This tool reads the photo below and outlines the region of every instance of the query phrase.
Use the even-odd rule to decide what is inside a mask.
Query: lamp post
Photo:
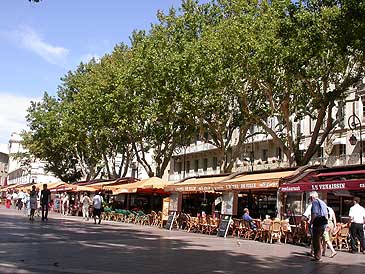
[[[360,163],[362,166],[362,154],[363,150],[362,135],[362,126],[360,118],[354,113],[349,117],[348,122],[349,127],[352,131],[355,130],[359,125],[360,135]],[[357,143],[357,139],[355,135],[353,134],[352,134],[349,140],[351,145],[355,145]]]

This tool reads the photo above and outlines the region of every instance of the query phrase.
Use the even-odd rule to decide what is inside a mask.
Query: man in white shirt
[[[101,221],[101,211],[103,200],[103,199],[100,192],[97,192],[95,196],[93,198],[93,215],[95,225],[96,223],[96,216],[98,216],[99,220],[98,222],[100,225]]]
[[[350,233],[352,253],[356,253],[356,240],[358,239],[362,248],[364,255],[365,253],[365,248],[364,231],[365,213],[365,209],[361,206],[360,205],[360,199],[359,197],[355,197],[353,201],[354,205],[350,208],[349,215],[351,223],[350,229]]]
[[[61,214],[66,215],[68,215],[69,211],[69,203],[70,203],[69,199],[69,195],[66,193],[64,193],[61,199]]]
[[[87,221],[89,220],[89,208],[91,204],[91,202],[92,202],[87,193],[84,193],[83,197],[81,198],[82,210],[83,215],[83,219]]]
[[[12,204],[14,208],[16,208],[18,199],[18,194],[15,189],[14,192],[12,194],[12,198],[11,198],[12,200]]]

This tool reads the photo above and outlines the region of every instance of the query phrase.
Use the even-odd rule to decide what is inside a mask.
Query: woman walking
[[[35,211],[37,208],[37,201],[38,193],[37,193],[35,185],[33,185],[30,194],[30,215],[29,220],[33,221],[34,219],[34,215]]]

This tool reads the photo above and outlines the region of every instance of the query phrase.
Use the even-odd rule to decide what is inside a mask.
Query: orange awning
[[[149,190],[158,189],[163,190],[165,186],[169,184],[169,182],[167,182],[157,177],[152,177],[133,183],[121,185],[119,188],[113,189],[112,190],[114,195],[116,195],[126,193],[135,193],[139,191],[145,191]]]

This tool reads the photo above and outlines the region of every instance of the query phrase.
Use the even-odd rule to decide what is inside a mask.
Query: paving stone
[[[306,254],[308,248],[287,244],[270,244],[247,240],[237,240],[237,238],[222,238],[211,235],[194,234],[183,231],[170,231],[154,227],[104,221],[101,225],[95,224],[91,221],[87,222],[78,217],[64,216],[54,213],[50,214],[48,222],[42,222],[38,219],[30,223],[27,218],[18,211],[0,207],[0,273],[83,273],[87,274],[102,273],[110,274],[121,273],[131,274],[150,273],[225,273],[229,274],[242,273],[250,273],[309,274],[316,273],[327,274],[348,273],[355,274],[362,273],[365,266],[365,255],[341,252],[333,259],[325,257],[321,263],[312,262]]]

